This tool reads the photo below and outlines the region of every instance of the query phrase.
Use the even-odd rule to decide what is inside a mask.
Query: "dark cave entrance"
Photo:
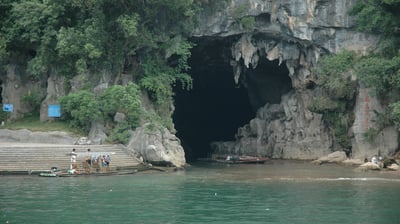
[[[281,95],[291,90],[291,81],[288,75],[289,73],[285,65],[279,66],[277,61],[272,62],[265,59],[260,60],[259,64],[256,69],[247,69],[246,74],[246,87],[242,84],[235,84],[233,76],[233,69],[230,64],[231,58],[231,47],[234,40],[229,38],[217,39],[200,38],[192,40],[197,44],[192,50],[192,55],[189,61],[191,68],[189,72],[193,79],[193,89],[189,91],[182,90],[178,84],[175,90],[175,111],[173,117],[176,130],[176,134],[180,139],[185,151],[187,161],[190,162],[202,157],[207,157],[211,152],[210,143],[214,141],[233,141],[238,128],[246,124],[253,119],[258,108],[268,103],[279,103]]]

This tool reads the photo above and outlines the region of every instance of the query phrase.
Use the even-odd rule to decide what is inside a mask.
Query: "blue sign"
[[[3,111],[6,112],[13,112],[13,104],[3,104]]]
[[[61,117],[61,106],[59,105],[48,105],[48,117]]]

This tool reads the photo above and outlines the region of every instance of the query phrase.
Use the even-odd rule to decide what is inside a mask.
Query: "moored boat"
[[[134,174],[138,172],[137,170],[130,170],[128,171],[120,171],[102,172],[84,173],[61,173],[56,176],[61,177],[73,177],[90,176],[108,176],[119,175],[123,175]]]
[[[51,172],[42,172],[38,174],[40,175],[38,176],[45,177],[57,177],[57,173]]]
[[[134,174],[138,172],[137,168],[132,170],[117,170],[102,172],[88,172],[90,173],[82,172],[78,172],[75,170],[59,171],[55,172],[50,170],[48,171],[43,171],[39,173],[39,176],[42,177],[71,177],[90,176],[102,176],[121,175]]]
[[[269,159],[266,157],[262,157],[246,156],[240,156],[239,159],[239,163],[264,163]]]
[[[199,161],[212,162],[220,163],[237,164],[257,164],[264,163],[269,160],[268,159],[267,157],[249,156],[221,155],[217,155],[219,156],[213,156],[213,158],[200,158]]]

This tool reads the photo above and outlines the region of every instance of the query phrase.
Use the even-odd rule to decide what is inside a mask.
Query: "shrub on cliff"
[[[101,118],[101,113],[99,107],[98,101],[96,101],[93,93],[85,90],[83,90],[78,92],[69,94],[66,96],[59,98],[60,103],[62,108],[62,115],[61,119],[66,120],[70,122],[71,126],[82,129],[86,131],[89,131],[92,121],[95,121]]]
[[[352,110],[354,105],[356,88],[355,88],[350,76],[352,68],[357,59],[353,53],[349,51],[344,51],[336,54],[326,55],[321,58],[313,71],[317,82],[323,91],[318,97],[314,98],[312,103],[309,108],[311,111],[323,114],[323,120],[331,129],[334,134],[336,143],[349,152],[351,144],[347,135],[349,128],[353,122]]]
[[[389,56],[397,55],[400,43],[400,37],[399,39],[400,30],[400,14],[398,13],[400,10],[400,0],[357,0],[354,6],[349,13],[355,17],[357,30],[370,33],[381,36],[380,46],[382,54]]]
[[[104,91],[98,98],[97,96],[99,109],[98,110],[102,112],[102,119],[106,121],[111,121],[117,112],[125,114],[127,122],[128,127],[133,128],[137,127],[139,123],[142,111],[142,108],[139,87],[133,83],[129,83],[125,86],[117,85],[112,86]]]
[[[84,90],[79,91],[75,93],[71,93],[66,96],[60,98],[60,103],[63,110],[62,119],[65,120],[70,121],[72,126],[88,131],[90,128],[93,121],[101,121],[105,122],[109,128],[108,133],[111,136],[110,141],[115,142],[125,143],[129,135],[129,130],[137,127],[139,123],[142,113],[142,108],[139,87],[133,83],[128,83],[126,86],[116,85],[110,87],[97,97],[91,92]],[[124,122],[115,123],[114,118],[117,112],[124,114],[126,118]]]

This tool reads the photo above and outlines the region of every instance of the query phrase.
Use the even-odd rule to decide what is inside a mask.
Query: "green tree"
[[[134,83],[130,83],[126,86],[116,85],[112,86],[104,91],[101,95],[98,100],[100,109],[102,111],[104,119],[113,118],[117,112],[124,113],[127,117],[127,123],[128,127],[133,128],[137,127],[140,120],[141,115],[142,111],[141,98],[140,99],[141,94],[138,86]]]
[[[21,0],[17,1],[6,1],[0,6],[5,12],[1,17],[2,31],[5,35],[0,42],[0,46],[6,46],[7,51],[18,57],[23,54],[29,62],[29,72],[35,75],[43,75],[48,71],[50,66],[56,66],[65,76],[88,70],[95,71],[106,69],[117,74],[124,72],[131,63],[131,57],[152,54],[165,56],[169,42],[187,40],[175,37],[188,35],[194,24],[194,13],[195,5],[192,0],[180,0],[166,1],[162,0],[144,1],[138,0],[128,1],[106,0],[92,1],[80,1],[76,0],[68,1],[56,0],[52,1],[38,0]]]
[[[85,131],[89,131],[91,126],[91,122],[101,119],[101,113],[99,109],[99,105],[95,98],[93,93],[85,90],[81,90],[81,91],[74,93],[69,94],[65,96],[59,98],[60,104],[62,108],[62,119],[71,121],[71,125],[74,127],[83,129]]]
[[[57,29],[61,24],[59,17],[63,10],[62,4],[56,4],[61,1],[47,1],[33,0],[31,1],[17,1],[6,4],[5,8],[9,10],[4,14],[8,17],[3,18],[2,27],[2,31],[6,44],[6,48],[12,58],[23,57],[23,60],[28,60],[28,70],[32,75],[39,76],[48,71],[48,64],[52,63],[52,59],[54,55],[55,38]]]
[[[356,26],[357,30],[370,33],[381,36],[381,54],[389,55],[390,56],[396,55],[400,52],[398,52],[400,41],[399,37],[400,33],[400,14],[398,13],[400,10],[400,0],[358,0],[350,12],[350,14],[355,16],[356,22]]]
[[[1,12],[0,19],[0,57],[6,58],[4,63],[19,63],[26,66],[26,74],[41,78],[47,78],[49,72],[55,67],[57,74],[70,77],[80,74],[89,74],[95,76],[102,70],[114,74],[116,81],[121,74],[130,74],[140,88],[147,90],[160,108],[170,108],[172,97],[172,86],[177,82],[182,82],[185,89],[191,87],[191,77],[185,72],[189,69],[187,60],[190,56],[190,49],[193,45],[187,39],[195,23],[195,14],[199,9],[199,1],[187,0],[133,0],[129,1],[111,0],[72,0],[68,1],[60,0],[1,0],[0,5]],[[79,118],[71,113],[68,118],[75,119],[77,126],[85,126],[86,122],[81,121],[85,116]],[[158,110],[163,116],[170,115],[170,109]]]
[[[63,110],[62,119],[71,121],[72,126],[88,131],[93,121],[104,121],[108,123],[110,128],[109,133],[110,141],[116,143],[126,143],[129,137],[129,130],[138,126],[142,114],[141,95],[139,87],[133,83],[129,83],[125,86],[119,85],[114,85],[106,89],[103,93],[96,97],[93,93],[85,90],[69,94],[59,99]],[[126,115],[126,120],[117,124],[113,124],[113,119],[117,111]]]
[[[355,70],[358,76],[362,82],[368,86],[372,87],[376,89],[377,93],[381,98],[385,98],[390,96],[390,94],[400,90],[400,57],[385,58],[381,56],[377,55],[373,55],[368,57],[362,58],[355,66]],[[390,100],[396,100],[394,97]]]
[[[350,78],[350,72],[357,60],[357,59],[353,53],[349,51],[343,51],[336,54],[326,55],[321,58],[313,71],[316,77],[317,82],[321,88],[320,94],[314,99],[309,109],[314,112],[321,113],[324,121],[334,134],[336,143],[346,150],[350,153],[351,144],[347,135],[349,128],[353,122],[351,113],[354,105],[355,95],[355,88],[354,83]]]
[[[321,86],[327,90],[331,98],[346,99],[350,99],[354,98],[355,90],[348,74],[346,74],[352,67],[356,61],[356,57],[352,52],[348,51],[343,51],[336,54],[323,56],[316,66],[313,71],[317,75],[317,80]]]
[[[360,80],[366,85],[375,89],[383,104],[386,105],[389,112],[384,114],[389,117],[384,118],[385,125],[389,125],[388,121],[400,121],[399,105],[400,95],[400,58],[399,54],[400,40],[400,10],[400,0],[358,0],[350,13],[356,17],[357,27],[358,31],[368,32],[380,36],[380,51],[373,55],[362,58],[355,66],[355,71]]]

